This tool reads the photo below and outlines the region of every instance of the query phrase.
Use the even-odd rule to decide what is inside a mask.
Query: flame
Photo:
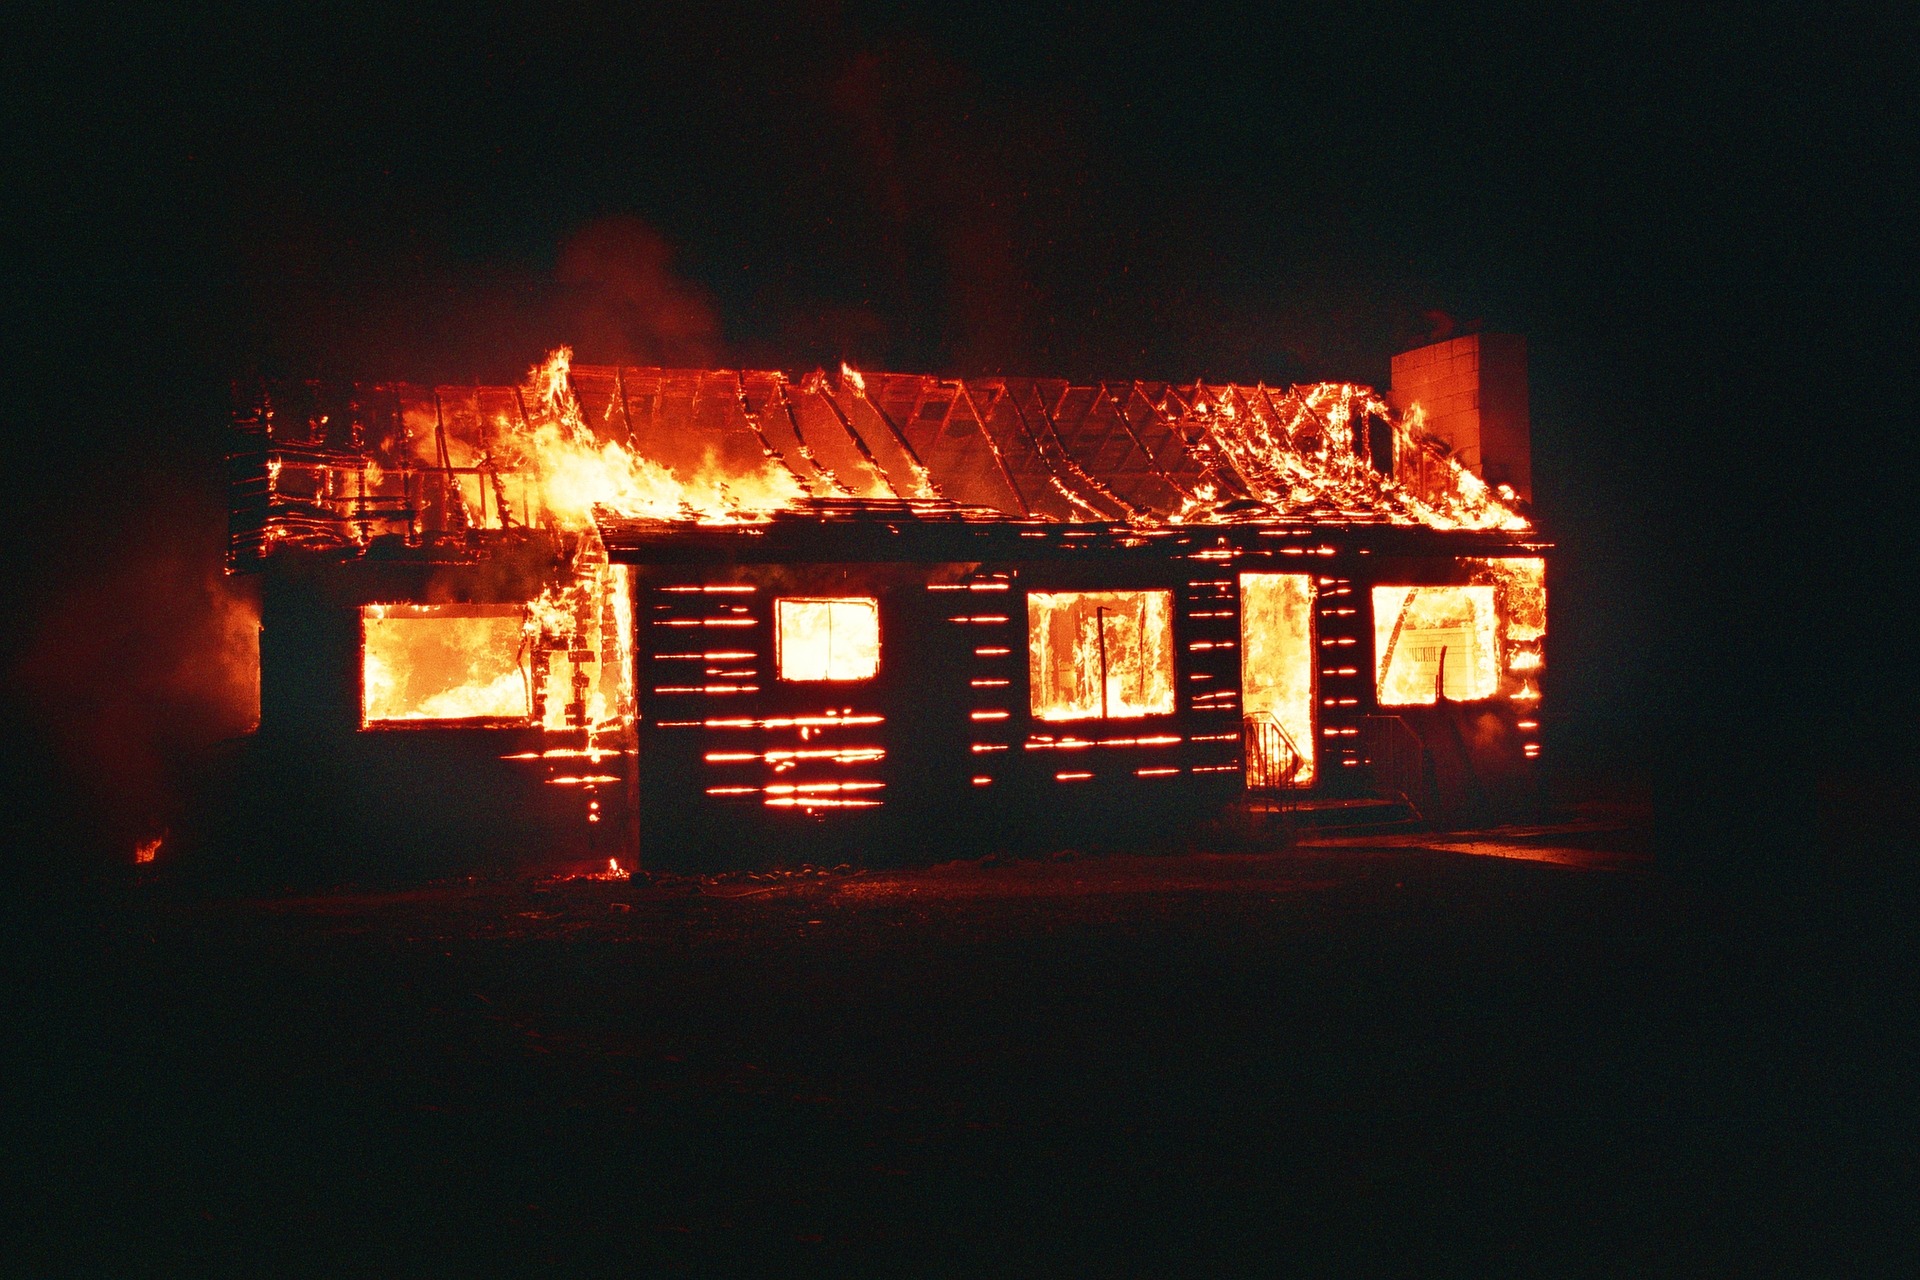
[[[999,503],[968,477],[998,456],[1000,431],[984,427],[1012,388],[865,374],[842,361],[837,386],[819,369],[794,382],[774,371],[576,369],[571,348],[560,345],[513,387],[386,387],[397,416],[353,420],[353,459],[335,458],[325,415],[279,421],[274,397],[263,399],[248,429],[314,453],[266,450],[267,516],[235,533],[234,556],[369,545],[387,539],[465,543],[477,532],[533,529],[589,534],[597,511],[633,519],[714,524],[756,523],[823,495]],[[1141,505],[1056,441],[1036,478],[1055,517],[1149,527],[1268,518],[1349,518],[1433,527],[1523,531],[1530,527],[1510,492],[1495,492],[1430,437],[1420,405],[1397,417],[1371,387],[1328,382],[1281,389],[1238,385],[1096,384],[1087,403],[1143,403],[1178,441],[1161,461],[1179,496],[1166,507]],[[1386,430],[1394,440],[1393,476],[1375,472],[1367,442]],[[1017,415],[1051,439],[1049,408],[1016,408]],[[1029,518],[1028,500],[1016,496],[1002,514]],[[930,446],[931,411],[951,417]],[[921,451],[941,450],[942,465],[930,470]],[[581,390],[597,398],[590,423]]]
[[[631,603],[625,566],[576,564],[571,578],[553,586],[527,603],[522,648],[531,655],[544,655],[545,678],[536,688],[539,724],[550,731],[576,727],[593,731],[628,721],[633,709],[629,639],[632,630]]]
[[[1330,382],[1293,387],[1283,394],[1260,388],[1195,388],[1193,403],[1184,406],[1196,455],[1217,455],[1222,472],[1241,482],[1254,502],[1280,514],[1351,510],[1374,512],[1393,522],[1445,528],[1527,530],[1527,520],[1495,497],[1485,483],[1441,451],[1425,432],[1423,411],[1416,405],[1397,420],[1384,399],[1369,386]],[[1382,476],[1354,441],[1375,421],[1386,423],[1394,435],[1395,476]],[[1202,480],[1170,520],[1171,524],[1233,518],[1234,513],[1214,510],[1218,488]],[[1242,396],[1264,401],[1272,412],[1254,412],[1238,403]]]
[[[510,606],[482,612],[459,606],[370,605],[362,608],[362,724],[413,720],[520,719],[528,716],[528,683],[519,662],[522,628],[518,610]]]
[[[1270,716],[1300,759],[1299,771],[1290,778],[1291,785],[1307,786],[1314,776],[1314,669],[1313,620],[1314,587],[1310,574],[1249,573],[1240,575],[1242,649],[1241,654],[1242,712],[1247,717]]]
[[[776,601],[776,645],[780,678],[791,681],[853,681],[870,679],[877,673],[879,658],[878,600],[872,597],[817,599],[783,597]]]
[[[1184,499],[1180,508],[1168,519],[1171,524],[1182,524],[1193,518],[1200,517],[1218,502],[1218,489],[1213,483],[1202,482],[1195,485],[1191,493]]]
[[[1520,533],[1532,528],[1526,518],[1507,505],[1516,499],[1512,488],[1501,484],[1497,494],[1478,476],[1445,453],[1426,431],[1426,414],[1423,406],[1414,402],[1394,425],[1396,473],[1409,470],[1408,461],[1438,466],[1445,472],[1441,483],[1424,483],[1418,501],[1428,522],[1442,528],[1495,529]]]
[[[1516,556],[1467,559],[1464,563],[1472,567],[1473,581],[1493,586],[1503,664],[1510,677],[1503,686],[1518,701],[1531,701],[1539,696],[1529,683],[1529,676],[1536,680],[1545,665],[1543,643],[1547,630],[1546,561],[1541,557]]]
[[[1053,721],[1101,718],[1117,719],[1169,714],[1175,710],[1171,591],[1030,592],[1028,596],[1031,711],[1037,719]]]
[[[1497,599],[1505,628],[1505,638],[1510,643],[1537,642],[1545,636],[1547,622],[1546,561],[1539,557],[1493,557],[1468,561],[1476,568],[1475,581],[1490,581],[1495,586]]]
[[[148,864],[155,861],[163,842],[163,838],[157,837],[136,845],[134,852],[134,860],[136,864]]]
[[[524,676],[516,669],[501,674],[481,685],[464,685],[429,696],[407,710],[401,718],[446,719],[497,717],[507,718],[525,714],[526,684]]]
[[[1183,413],[1201,430],[1195,451],[1217,457],[1258,503],[1279,512],[1352,509],[1378,510],[1395,522],[1453,528],[1525,531],[1530,524],[1510,506],[1511,490],[1498,494],[1429,439],[1420,405],[1396,418],[1382,397],[1368,386],[1329,382],[1296,387],[1281,395],[1260,391],[1274,412],[1256,412],[1239,402],[1248,389],[1198,387]],[[794,473],[770,460],[755,474],[713,466],[685,477],[617,442],[598,439],[586,423],[571,381],[572,351],[563,345],[530,370],[524,390],[526,421],[507,423],[507,461],[534,483],[541,516],[567,529],[588,529],[596,507],[628,517],[727,523],[759,520],[808,496]],[[1355,444],[1355,431],[1376,420],[1387,422],[1395,438],[1396,469],[1417,484],[1379,475]],[[1167,524],[1231,518],[1218,510],[1223,491],[1215,479],[1196,481]],[[1085,518],[1103,518],[1075,489],[1052,477],[1048,481]],[[863,373],[842,361],[840,385],[864,399],[868,385]],[[935,496],[934,478],[911,456],[906,461],[922,497]],[[825,377],[817,371],[800,382],[802,394],[826,394]],[[1129,519],[1155,524],[1151,514],[1129,510]]]
[[[626,881],[631,879],[632,872],[620,866],[618,859],[609,857],[605,869],[558,875],[550,878],[546,883],[582,881]]]
[[[1378,701],[1384,706],[1434,704],[1443,695],[1449,701],[1475,701],[1493,697],[1499,689],[1494,588],[1483,585],[1460,586],[1375,586],[1373,592]]]
[[[1532,681],[1546,664],[1541,644],[1546,634],[1546,563],[1542,557],[1462,558],[1473,579],[1470,586],[1380,586],[1373,589],[1376,648],[1376,680],[1382,705],[1430,704],[1437,700],[1436,681],[1444,680],[1444,696],[1451,701],[1483,700],[1504,692],[1518,702],[1534,701],[1540,696]]]
[[[571,576],[522,605],[371,605],[362,608],[362,725],[394,722],[468,720],[533,721],[547,730],[584,729],[590,734],[628,722],[633,712],[630,657],[631,609],[625,566],[575,563]]]
[[[623,517],[729,523],[759,519],[806,496],[792,474],[768,463],[755,474],[726,473],[718,468],[685,477],[616,441],[598,439],[586,421],[571,382],[572,349],[562,345],[530,369],[525,389],[526,421],[507,423],[508,436],[502,447],[503,461],[528,479],[537,493],[539,514],[558,528],[583,532],[593,529],[593,513],[598,507]]]

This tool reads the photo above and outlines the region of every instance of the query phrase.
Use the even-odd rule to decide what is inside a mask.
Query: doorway
[[[1313,610],[1315,592],[1312,576],[1304,574],[1244,573],[1239,576],[1241,631],[1241,677],[1245,779],[1249,791],[1309,787],[1315,778],[1315,664]]]

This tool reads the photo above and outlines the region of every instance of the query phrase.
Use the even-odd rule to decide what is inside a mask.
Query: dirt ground
[[[907,872],[441,883],[403,891],[236,897],[185,891],[158,875],[49,920],[28,981],[10,984],[9,1274],[846,1274],[1869,1274],[1898,1270],[1915,1153],[1909,1057],[1867,944],[1811,934],[1786,940],[1705,909],[1653,871],[1632,833],[1566,829],[1459,840],[1347,840],[1267,854],[988,860]]]

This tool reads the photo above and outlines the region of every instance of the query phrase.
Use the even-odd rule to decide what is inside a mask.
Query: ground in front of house
[[[1515,1273],[1873,1272],[1898,1257],[1885,1197],[1912,1168],[1898,1058],[1873,1036],[1886,1012],[1825,943],[1771,945],[1698,904],[1649,867],[1639,834],[1602,825],[1464,837],[1357,838],[1262,855],[1071,856],[872,873],[438,883],[413,890],[215,898],[152,882],[49,922],[39,982],[16,988],[6,1166],[15,1273],[450,1274],[588,1271],[1263,1274],[1293,1270]]]

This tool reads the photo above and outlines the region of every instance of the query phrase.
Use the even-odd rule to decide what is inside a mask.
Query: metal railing
[[[1431,807],[1436,788],[1429,754],[1418,736],[1400,716],[1372,715],[1362,717],[1362,750],[1370,766],[1376,789],[1386,797],[1402,799],[1418,819],[1424,820],[1424,812]]]
[[[1271,713],[1253,713],[1243,716],[1242,733],[1243,757],[1246,786],[1249,791],[1283,791],[1293,786],[1305,763],[1304,755]]]

